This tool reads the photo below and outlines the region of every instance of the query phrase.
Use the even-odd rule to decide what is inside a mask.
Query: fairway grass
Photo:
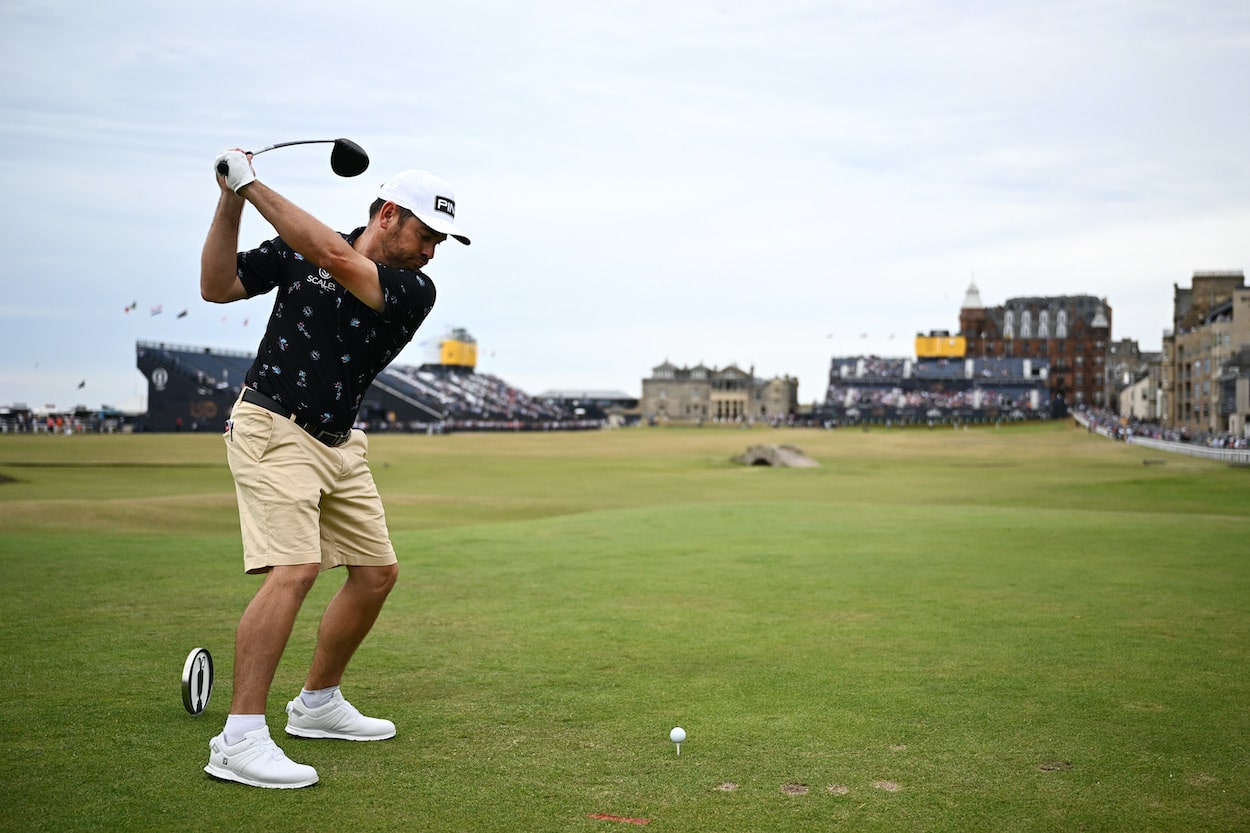
[[[1060,423],[997,429],[888,431],[656,428],[586,433],[372,436],[370,454],[401,563],[401,580],[344,682],[344,693],[365,711],[396,721],[395,740],[364,745],[285,738],[283,704],[299,691],[320,611],[343,577],[330,572],[314,587],[281,666],[267,712],[272,734],[295,760],[317,766],[322,783],[305,791],[260,791],[214,781],[201,771],[228,708],[235,623],[259,581],[243,575],[232,485],[218,436],[0,437],[0,529],[1,782],[0,830],[614,831],[646,818],[649,831],[1230,831],[1250,828],[1250,563],[1250,470],[1150,453]],[[214,653],[218,683],[204,717],[183,711],[178,680],[186,653],[200,645]],[[729,459],[756,443],[794,443],[822,464],[818,469],[742,468]],[[689,732],[679,758],[667,732],[679,724]]]

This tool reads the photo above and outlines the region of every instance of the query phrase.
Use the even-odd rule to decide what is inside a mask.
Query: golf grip
[[[268,146],[259,150],[250,152],[244,152],[252,156],[274,149],[297,144],[324,143],[331,142],[334,140],[308,140],[304,141],[286,142]],[[218,163],[216,171],[223,176],[228,175],[228,164],[223,161]]]

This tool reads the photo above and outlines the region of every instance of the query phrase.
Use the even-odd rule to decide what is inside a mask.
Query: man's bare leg
[[[351,658],[372,627],[389,593],[397,581],[399,565],[389,565],[384,567],[349,566],[347,579],[328,605],[320,623],[314,656],[304,687],[311,692],[338,685]]]
[[[261,586],[241,617],[236,634],[236,641],[231,714],[264,714],[270,687],[302,603],[315,581],[320,570],[319,564],[273,567],[267,574]]]

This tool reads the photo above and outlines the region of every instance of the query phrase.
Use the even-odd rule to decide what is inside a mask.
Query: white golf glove
[[[255,181],[256,177],[250,161],[244,152],[236,149],[232,149],[221,152],[215,161],[215,168],[217,172],[225,177],[228,186],[236,193],[245,186]]]

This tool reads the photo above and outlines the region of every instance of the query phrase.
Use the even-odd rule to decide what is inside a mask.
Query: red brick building
[[[1106,300],[1089,295],[1011,298],[1001,306],[985,307],[975,284],[970,284],[960,311],[960,330],[966,341],[966,356],[990,358],[1041,358],[1049,361],[1048,387],[1052,398],[1061,397],[1068,406],[1083,405],[1106,408],[1104,377],[1107,350],[1111,340],[1111,308]]]

